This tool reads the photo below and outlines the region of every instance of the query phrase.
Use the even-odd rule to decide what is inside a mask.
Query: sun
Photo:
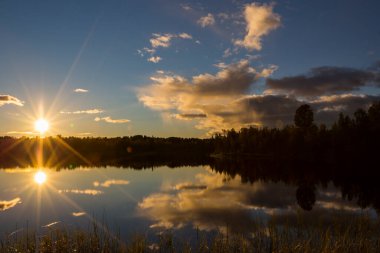
[[[47,180],[47,176],[46,173],[45,173],[42,171],[38,171],[34,176],[34,180],[37,184],[42,185]]]
[[[49,128],[49,122],[46,120],[42,118],[37,120],[36,119],[34,126],[35,126],[35,130],[39,132],[40,134],[44,134]]]

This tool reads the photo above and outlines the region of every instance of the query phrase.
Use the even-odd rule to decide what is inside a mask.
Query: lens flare
[[[34,180],[37,184],[41,185],[45,183],[47,179],[47,177],[46,173],[45,173],[42,171],[38,171],[34,176]]]
[[[49,122],[47,120],[43,119],[37,119],[39,120],[35,121],[35,130],[39,132],[40,134],[44,134],[49,128]]]

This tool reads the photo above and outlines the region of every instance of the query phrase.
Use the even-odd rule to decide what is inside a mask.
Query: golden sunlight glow
[[[47,120],[41,118],[41,119],[36,120],[35,123],[35,130],[39,132],[40,134],[44,134],[49,128],[49,124]]]
[[[41,185],[46,182],[47,178],[46,172],[45,174],[43,171],[38,171],[34,176],[34,180],[37,184]]]

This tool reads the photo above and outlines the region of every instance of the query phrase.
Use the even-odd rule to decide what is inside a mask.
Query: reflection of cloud
[[[107,188],[113,185],[128,185],[130,182],[127,180],[120,180],[110,179],[112,180],[107,180],[102,183],[97,181],[93,182],[93,185],[96,187],[105,187]]]
[[[6,104],[13,104],[19,106],[23,106],[24,104],[24,102],[13,96],[9,95],[0,95],[0,106],[2,106]]]
[[[331,221],[332,213],[342,210],[345,214],[359,214],[359,208],[355,207],[353,202],[343,201],[335,188],[331,185],[317,193],[318,199],[312,211],[304,212],[298,207],[295,194],[296,186],[280,183],[257,181],[252,184],[242,184],[239,176],[232,178],[222,174],[206,171],[195,176],[193,180],[175,184],[175,186],[163,187],[161,192],[152,194],[143,199],[138,205],[139,213],[150,218],[154,222],[150,227],[179,228],[189,225],[204,230],[218,229],[223,232],[227,226],[231,232],[249,232],[256,229],[255,225],[258,220],[264,222],[274,216],[274,221],[282,222],[287,218],[294,220],[303,215],[319,221],[320,216],[327,221]]]
[[[207,189],[207,185],[197,185],[193,184],[190,182],[184,182],[186,183],[181,183],[176,185],[175,188],[177,190],[198,190]]]
[[[254,3],[246,5],[244,11],[244,15],[246,23],[246,34],[243,40],[236,40],[235,44],[246,48],[249,50],[261,50],[262,47],[261,42],[261,38],[266,35],[267,35],[273,30],[277,29],[281,24],[281,17],[277,14],[273,12],[273,5]]]
[[[46,228],[51,227],[55,225],[60,223],[60,221],[55,221],[57,222],[53,222],[43,226],[41,227]]]
[[[210,13],[207,14],[207,15],[200,18],[197,22],[201,27],[211,26],[215,24],[215,20],[214,16]]]
[[[21,203],[21,199],[18,197],[11,200],[7,201],[0,201],[0,211],[4,211],[8,209],[12,208],[18,204]]]
[[[86,215],[86,212],[74,212],[71,214],[75,217],[78,217]]]
[[[237,231],[240,230],[248,231],[253,228],[253,224],[255,223],[254,214],[259,215],[270,214],[281,211],[285,212],[289,212],[289,207],[296,204],[294,193],[294,189],[281,184],[278,185],[259,182],[255,183],[251,186],[241,184],[240,176],[233,179],[221,174],[208,172],[196,175],[194,182],[185,182],[177,184],[173,187],[169,187],[173,193],[158,193],[148,196],[138,204],[142,214],[148,216],[155,222],[151,227],[179,228],[191,223],[195,227],[205,230],[217,228],[223,230],[226,225]]]
[[[62,193],[70,193],[75,194],[92,195],[96,195],[103,194],[103,191],[101,191],[93,189],[86,189],[82,190],[78,189],[63,189],[65,190],[60,190],[57,192]]]
[[[75,90],[74,88],[74,92],[79,93],[85,93],[89,92],[89,90],[80,88],[76,88]]]
[[[68,111],[60,111],[61,114],[99,114],[104,112],[104,110],[100,109],[87,109],[89,110],[84,110],[70,111],[72,112]]]
[[[97,116],[94,120],[98,122],[99,121],[104,121],[104,122],[117,124],[122,123],[127,123],[131,121],[127,119],[112,119],[112,118],[108,116],[106,117],[101,117],[103,118],[98,117]]]

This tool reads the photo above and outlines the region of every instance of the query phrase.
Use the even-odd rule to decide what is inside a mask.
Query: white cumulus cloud
[[[245,6],[244,13],[246,24],[246,34],[243,40],[235,40],[235,45],[239,46],[244,47],[249,50],[262,50],[262,43],[261,41],[263,36],[268,35],[272,31],[278,28],[281,24],[281,16],[273,12],[273,4],[265,4],[253,3]]]

